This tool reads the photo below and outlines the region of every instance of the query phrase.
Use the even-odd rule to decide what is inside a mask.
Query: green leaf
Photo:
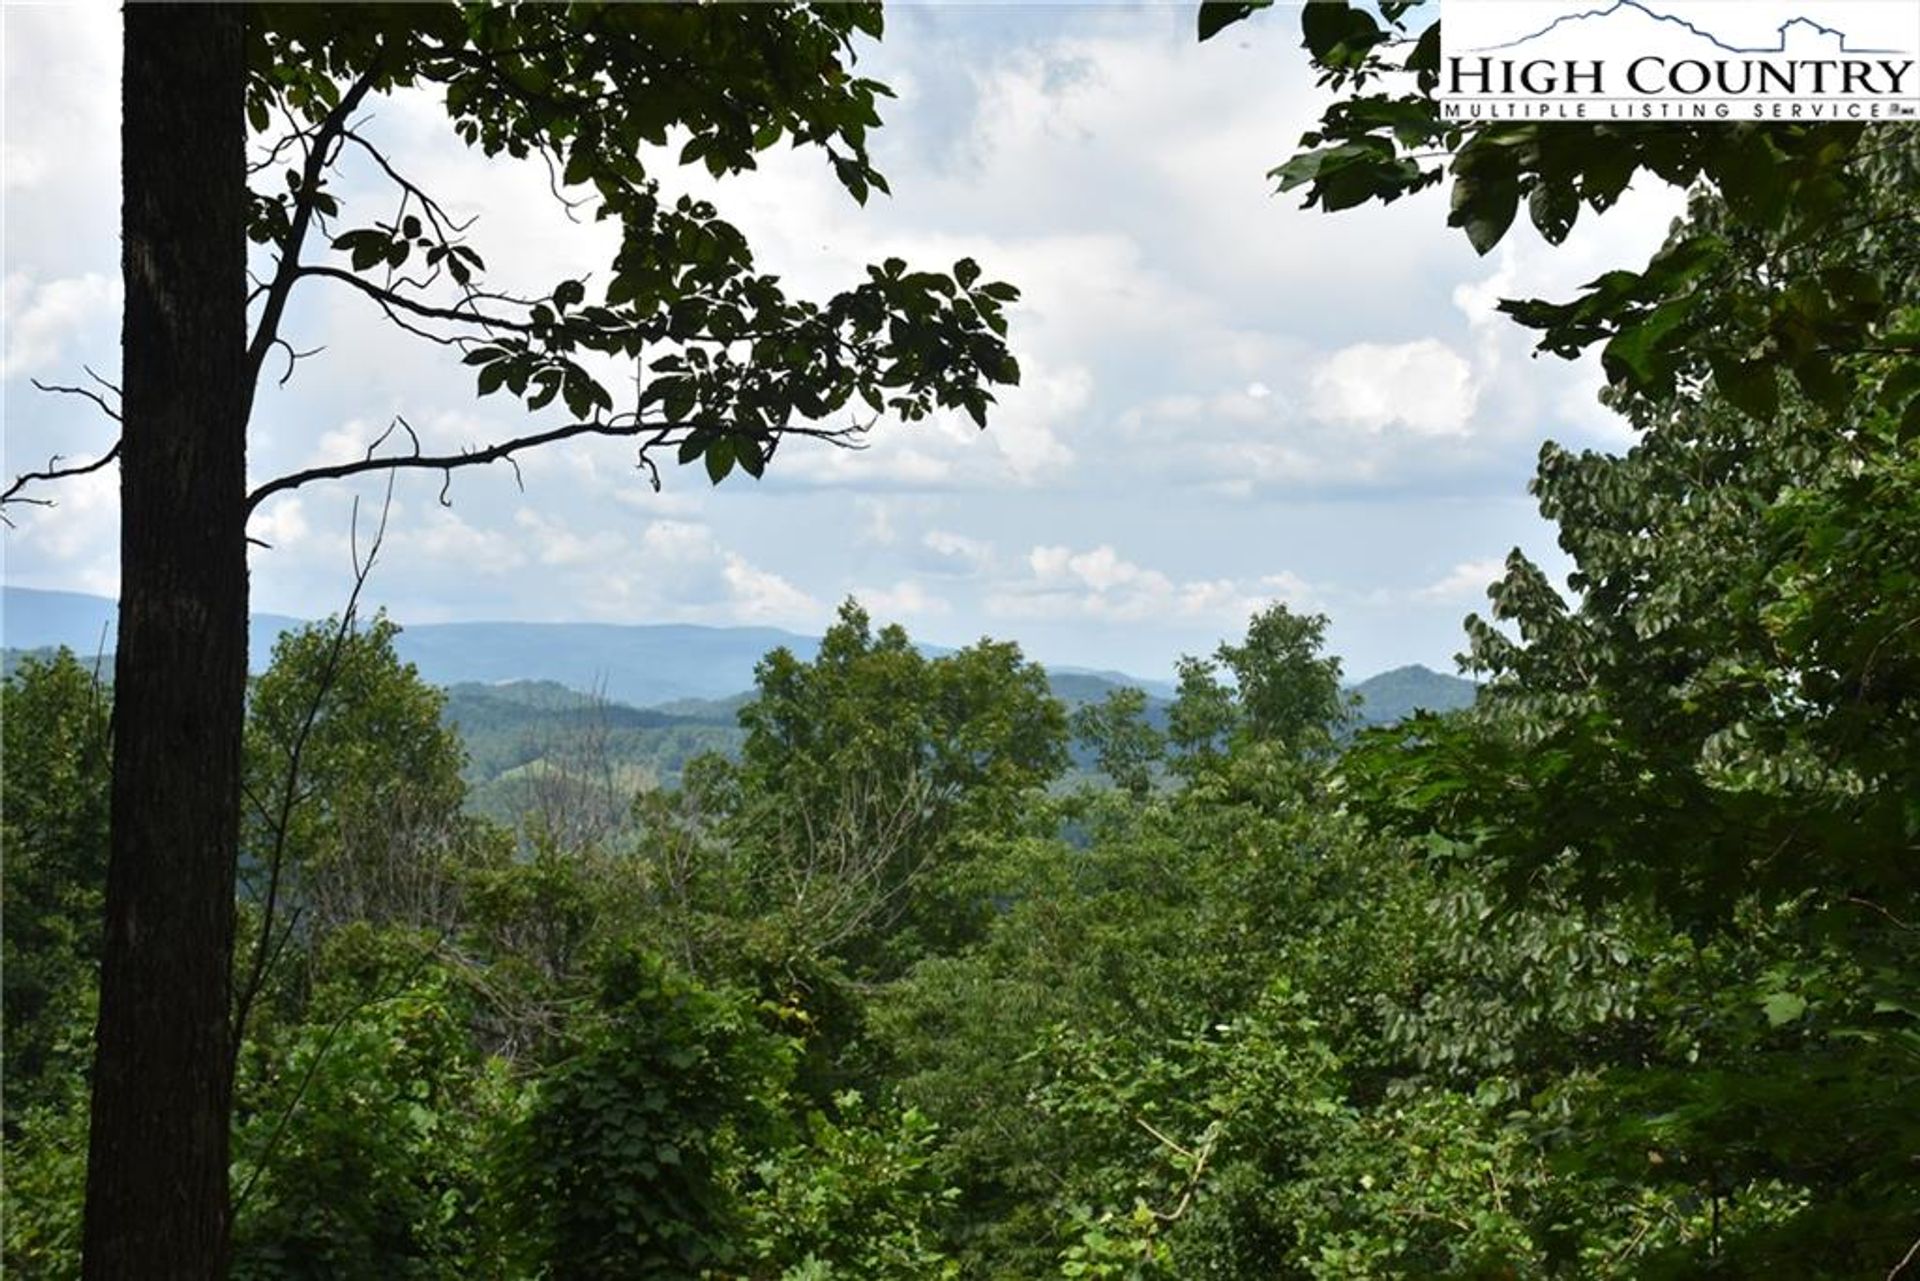
[[[1804,356],[1793,365],[1793,375],[1803,394],[1829,413],[1837,413],[1845,408],[1851,396],[1852,384],[1838,372],[1830,358],[1824,352],[1814,351]]]
[[[529,411],[536,411],[543,408],[553,400],[561,385],[561,377],[557,370],[545,370],[535,376],[533,381],[537,385],[532,395],[527,398],[526,405]]]
[[[716,439],[706,451],[704,457],[705,467],[711,483],[717,485],[730,473],[736,460],[735,444],[732,438],[723,436]]]
[[[677,422],[684,421],[692,412],[698,391],[692,380],[687,378],[676,378],[667,383],[662,392],[663,410],[669,421]]]
[[[1751,416],[1764,422],[1771,422],[1779,411],[1779,391],[1776,371],[1771,361],[1761,360],[1741,361],[1725,357],[1709,357],[1716,387],[1729,402]]]
[[[1765,998],[1761,1004],[1770,1026],[1779,1027],[1799,1019],[1807,1010],[1807,1001],[1794,993],[1776,992]]]
[[[1498,245],[1511,225],[1517,210],[1519,191],[1517,174],[1511,158],[1502,151],[1490,153],[1483,150],[1464,152],[1457,163],[1449,225],[1461,227],[1478,254],[1485,255]]]
[[[1576,221],[1579,211],[1579,199],[1570,184],[1542,179],[1537,180],[1529,196],[1528,206],[1530,218],[1536,228],[1549,243],[1558,244],[1564,240]]]
[[[1352,7],[1344,0],[1308,0],[1302,9],[1301,20],[1304,44],[1317,62],[1346,65],[1355,61],[1384,37],[1370,14]]]
[[[1612,381],[1628,383],[1642,392],[1662,392],[1671,388],[1676,360],[1668,337],[1692,313],[1692,298],[1680,298],[1665,303],[1639,322],[1623,327],[1607,345],[1602,354],[1603,365]]]
[[[1202,42],[1210,39],[1228,26],[1245,19],[1255,12],[1271,5],[1274,0],[1203,0],[1199,7],[1197,18],[1198,40]]]
[[[562,385],[563,396],[569,412],[575,419],[584,421],[591,416],[594,402],[594,384],[584,373],[577,370],[570,370]]]

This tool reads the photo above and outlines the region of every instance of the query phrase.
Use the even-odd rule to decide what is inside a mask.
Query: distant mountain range
[[[818,638],[772,628],[552,623],[475,622],[405,626],[395,641],[397,650],[427,681],[450,688],[449,717],[464,724],[481,778],[511,767],[521,748],[482,749],[475,736],[494,744],[547,737],[588,715],[607,732],[654,744],[644,754],[672,772],[681,749],[713,746],[713,730],[731,731],[760,657],[782,645],[805,660],[817,652]],[[0,638],[10,651],[67,647],[84,656],[112,652],[115,601],[91,595],[8,587],[0,597]],[[1476,687],[1470,682],[1416,665],[1376,675],[1351,687],[1361,700],[1360,717],[1366,723],[1392,722],[1418,709],[1445,711],[1472,703]],[[1163,722],[1171,684],[1112,671],[1055,666],[1049,674],[1055,693],[1071,706],[1101,699],[1117,687],[1136,686],[1150,694],[1149,716]],[[267,666],[276,637],[302,620],[257,614],[251,619],[250,664],[256,672]]]
[[[784,645],[805,659],[814,653],[818,639],[771,628],[673,625],[642,626],[572,623],[464,623],[406,624],[396,640],[396,651],[435,684],[548,680],[579,690],[594,690],[615,701],[642,707],[683,698],[724,698],[752,685],[754,666],[765,653]],[[6,587],[0,632],[8,649],[34,649],[64,645],[83,655],[112,650],[116,602],[92,595]],[[250,622],[250,668],[264,670],[278,635],[304,620],[256,613]]]

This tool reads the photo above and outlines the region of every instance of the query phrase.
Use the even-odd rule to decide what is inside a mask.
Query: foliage
[[[466,834],[458,815],[464,799],[459,738],[441,723],[445,694],[422,681],[412,665],[400,661],[393,646],[399,627],[380,615],[363,630],[351,618],[307,625],[279,637],[268,670],[253,682],[248,706],[245,857],[254,895],[265,898],[285,882],[295,887],[310,931],[356,921],[437,923],[444,914],[455,850]]]
[[[1143,797],[1151,787],[1155,767],[1164,756],[1166,736],[1146,719],[1147,695],[1141,689],[1125,687],[1111,691],[1101,703],[1087,703],[1074,711],[1071,721],[1074,737],[1092,747],[1099,767],[1117,788],[1137,797]]]
[[[236,1271],[243,1275],[572,1275],[1245,1277],[1634,1276],[1870,1271],[1910,1244],[1914,956],[1893,902],[1745,874],[1727,904],[1694,893],[1687,859],[1550,839],[1559,794],[1574,787],[1602,824],[1635,824],[1648,791],[1565,770],[1554,753],[1604,723],[1616,750],[1706,750],[1716,713],[1771,706],[1784,742],[1827,765],[1765,793],[1695,768],[1677,788],[1716,841],[1779,805],[1880,803],[1831,782],[1837,770],[1898,767],[1876,738],[1832,731],[1851,703],[1678,703],[1664,683],[1710,640],[1724,654],[1786,635],[1721,617],[1621,630],[1595,590],[1577,610],[1536,594],[1518,565],[1496,602],[1522,623],[1473,709],[1372,734],[1338,755],[1331,732],[1256,733],[1244,691],[1289,672],[1296,691],[1334,691],[1315,621],[1224,647],[1234,685],[1208,678],[1231,722],[1202,766],[1161,787],[1045,794],[1064,730],[1043,685],[1004,647],[927,660],[903,635],[865,632],[851,611],[816,663],[770,658],[740,763],[701,762],[684,791],[643,797],[633,847],[570,844],[532,823],[523,842],[468,845],[450,862],[447,924],[347,922],[314,937],[308,961],[255,1013],[240,1068]],[[832,772],[847,761],[944,776],[935,850],[964,876],[909,880],[902,919],[946,924],[886,969],[850,972],[823,919],[785,913],[753,887],[768,806],[839,803]],[[72,1158],[80,1076],[62,1066],[9,1135],[9,1267],[56,1273],[73,1250]],[[378,645],[310,736],[342,799],[389,777],[375,729],[412,723],[431,760],[438,709]],[[1583,517],[1582,570],[1617,583],[1608,555],[1655,582],[1673,567],[1630,540],[1601,538],[1606,462],[1542,480]],[[1704,497],[1667,506],[1666,557],[1697,544],[1720,596],[1742,579],[1740,504]],[[1777,580],[1869,606],[1881,600],[1887,565],[1862,554]],[[1858,490],[1794,489],[1791,520],[1761,507],[1760,527],[1795,529],[1809,510],[1885,537],[1899,522],[1832,506]],[[1657,501],[1675,425],[1630,456],[1636,501]],[[296,709],[304,670],[291,644],[269,682]],[[1757,429],[1707,407],[1700,440]],[[1053,748],[1009,758],[1009,741],[1038,725]],[[302,848],[325,851],[333,827],[312,823]],[[1342,711],[1336,694],[1287,706]],[[655,939],[703,979],[653,956]],[[1867,723],[1900,726],[1890,703]]]
[[[933,1169],[939,1130],[912,1108],[893,1114],[876,1110],[856,1092],[846,1091],[835,1097],[832,1111],[808,1110],[802,1142],[763,1158],[752,1167],[743,1200],[746,1246],[766,1272],[788,1281],[826,1281],[831,1278],[913,1281],[957,1275],[957,1266],[940,1250],[932,1224],[949,1209],[955,1191],[941,1185]]]
[[[0,728],[4,733],[5,807],[0,813],[0,840],[4,840],[4,933],[0,935],[0,973],[3,984],[5,1065],[3,1109],[10,1137],[16,1121],[37,1103],[66,1094],[61,1078],[85,1067],[91,1030],[92,970],[98,963],[106,852],[110,695],[93,674],[65,649],[48,659],[28,658],[0,687]]]
[[[444,1276],[482,1262],[480,1215],[487,1195],[485,1153],[490,1137],[511,1114],[512,1091],[498,1072],[484,1069],[466,1029],[469,1004],[454,973],[434,955],[432,939],[359,924],[332,937],[320,967],[325,977],[299,1022],[260,1030],[249,1043],[240,1076],[235,1139],[237,1216],[233,1273],[237,1277]]]
[[[1518,554],[1467,629],[1477,697],[1353,739],[1324,618],[1272,607],[1209,657],[1185,659],[1164,734],[1144,693],[1121,690],[1071,718],[1114,786],[1060,789],[1069,721],[1041,671],[1005,642],[932,657],[849,602],[812,659],[769,653],[740,716],[738,759],[694,757],[674,790],[528,798],[514,834],[463,816],[462,756],[442,698],[396,657],[391,624],[319,626],[284,638],[250,705],[244,1041],[238,1056],[234,1272],[242,1276],[1245,1277],[1887,1276],[1913,1256],[1920,1121],[1920,888],[1912,855],[1920,820],[1920,509],[1908,333],[1920,323],[1920,243],[1835,221],[1907,219],[1916,152],[1905,129],[1871,152],[1842,126],[1548,132],[1499,124],[1430,134],[1422,49],[1386,38],[1413,6],[1313,3],[1302,12],[1310,52],[1345,98],[1284,180],[1337,208],[1435,181],[1397,149],[1423,138],[1452,151],[1459,223],[1491,245],[1523,196],[1551,238],[1641,168],[1705,185],[1650,272],[1602,279],[1573,310],[1513,308],[1568,351],[1599,341],[1638,441],[1619,455],[1545,447],[1533,489],[1576,569],[1564,591]],[[970,268],[942,284],[889,271],[822,310],[785,301],[708,211],[659,205],[638,148],[679,122],[688,160],[728,173],[784,135],[824,146],[850,189],[875,186],[861,141],[877,91],[841,63],[870,10],[721,8],[287,10],[256,29],[254,101],[323,122],[344,80],[442,85],[463,136],[487,153],[547,152],[627,225],[605,307],[567,281],[526,328],[478,348],[480,378],[522,396],[606,407],[564,362],[656,327],[725,375],[653,366],[668,420],[742,405],[753,431],[688,436],[719,477],[803,405],[801,383],[759,380],[716,333],[760,315],[819,345],[792,365],[827,399],[895,378],[905,416],[960,394],[929,361],[999,313],[976,306]],[[27,1276],[73,1271],[105,802],[106,697],[71,655],[25,662],[5,686],[6,1266]],[[465,285],[478,263],[406,219],[338,237],[357,278],[424,254]],[[832,370],[836,324],[859,338],[873,305],[908,312],[874,358]],[[712,70],[653,98],[609,94],[684,57]],[[288,242],[309,180],[255,206],[267,239]],[[1414,96],[1368,96],[1395,57],[1413,59]],[[939,339],[910,332],[917,295],[945,298]],[[1259,6],[1204,5],[1203,36]]]
[[[1634,1031],[1558,1051],[1595,1076],[1565,1083],[1567,1106],[1579,1105],[1582,1142],[1566,1158],[1648,1186],[1691,1184],[1716,1207],[1710,1230],[1671,1244],[1659,1267],[1680,1271],[1699,1245],[1751,1272],[1790,1266],[1845,1275],[1879,1266],[1913,1239],[1909,1121],[1892,1102],[1916,1086],[1913,838],[1920,738],[1915,717],[1916,494],[1904,405],[1914,361],[1891,353],[1859,353],[1842,366],[1840,396],[1786,394],[1762,416],[1726,387],[1650,405],[1626,401],[1642,438],[1620,457],[1545,447],[1534,489],[1575,564],[1572,602],[1518,554],[1493,589],[1493,621],[1469,619],[1470,660],[1490,677],[1478,708],[1465,718],[1424,718],[1375,739],[1346,763],[1355,800],[1386,824],[1422,838],[1437,862],[1504,886],[1504,901],[1532,911],[1562,898],[1643,929],[1614,943],[1641,958],[1648,978],[1622,987],[1616,1018]],[[1912,247],[1832,245],[1822,253],[1761,235],[1751,251],[1792,250],[1807,271],[1870,251],[1889,324],[1909,325],[1917,295]],[[1877,208],[1912,165],[1911,136],[1898,132],[1849,201]],[[1704,194],[1676,238],[1732,226],[1734,214]],[[1729,1195],[1762,1212],[1730,1221],[1717,1207]]]
[[[1178,664],[1178,693],[1169,714],[1169,737],[1179,754],[1176,764],[1189,773],[1221,761],[1223,749],[1236,739],[1273,743],[1292,756],[1307,757],[1327,750],[1349,711],[1351,700],[1341,693],[1339,660],[1320,654],[1328,619],[1319,615],[1295,615],[1283,604],[1274,604],[1254,616],[1241,643],[1222,642],[1211,659],[1183,657]],[[1223,672],[1232,679],[1230,685],[1219,679]]]
[[[809,663],[782,649],[767,655],[756,675],[757,695],[739,714],[746,735],[738,766],[712,762],[699,779],[698,794],[732,848],[746,913],[786,924],[789,955],[831,956],[884,971],[970,928],[969,893],[957,901],[942,892],[964,871],[969,849],[1015,827],[1024,801],[1065,766],[1065,715],[1038,666],[1026,662],[1012,644],[988,642],[929,660],[896,625],[873,632],[866,613],[849,600]]]
[[[778,1106],[793,1067],[788,1041],[762,1026],[753,1007],[736,997],[699,988],[644,953],[624,950],[607,958],[595,1014],[571,1037],[562,1057],[544,1074],[506,1141],[502,1195],[513,1216],[512,1262],[532,1275],[619,1277],[686,1276],[731,1265],[739,1255],[739,1208],[727,1194],[726,1167],[740,1149],[764,1140],[779,1123]]]
[[[0,1237],[3,1247],[0,1263],[10,1277],[61,1278],[80,1274],[82,1202],[87,1144],[86,1078],[83,1070],[60,1064],[66,1070],[39,1088],[37,1101],[18,1109],[8,1107],[5,1155],[5,1179],[0,1182]],[[8,1046],[9,1079],[12,1071],[12,1041]],[[90,1057],[75,1053],[73,1060]]]

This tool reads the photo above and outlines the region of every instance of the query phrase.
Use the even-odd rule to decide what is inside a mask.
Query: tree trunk
[[[245,448],[246,238],[243,6],[129,4],[125,11],[122,149],[124,278],[121,589],[115,680],[110,850],[83,1241],[85,1277],[162,1279],[220,1277],[227,1264],[231,1073],[229,1000],[246,663]]]

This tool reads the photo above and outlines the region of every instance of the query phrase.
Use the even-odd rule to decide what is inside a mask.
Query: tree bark
[[[111,833],[83,1241],[85,1278],[217,1278],[227,1264],[229,1131],[231,1098],[230,995],[247,640],[245,517],[246,340],[245,11],[241,5],[129,5],[125,10],[122,149],[124,277],[121,592],[115,675]]]

